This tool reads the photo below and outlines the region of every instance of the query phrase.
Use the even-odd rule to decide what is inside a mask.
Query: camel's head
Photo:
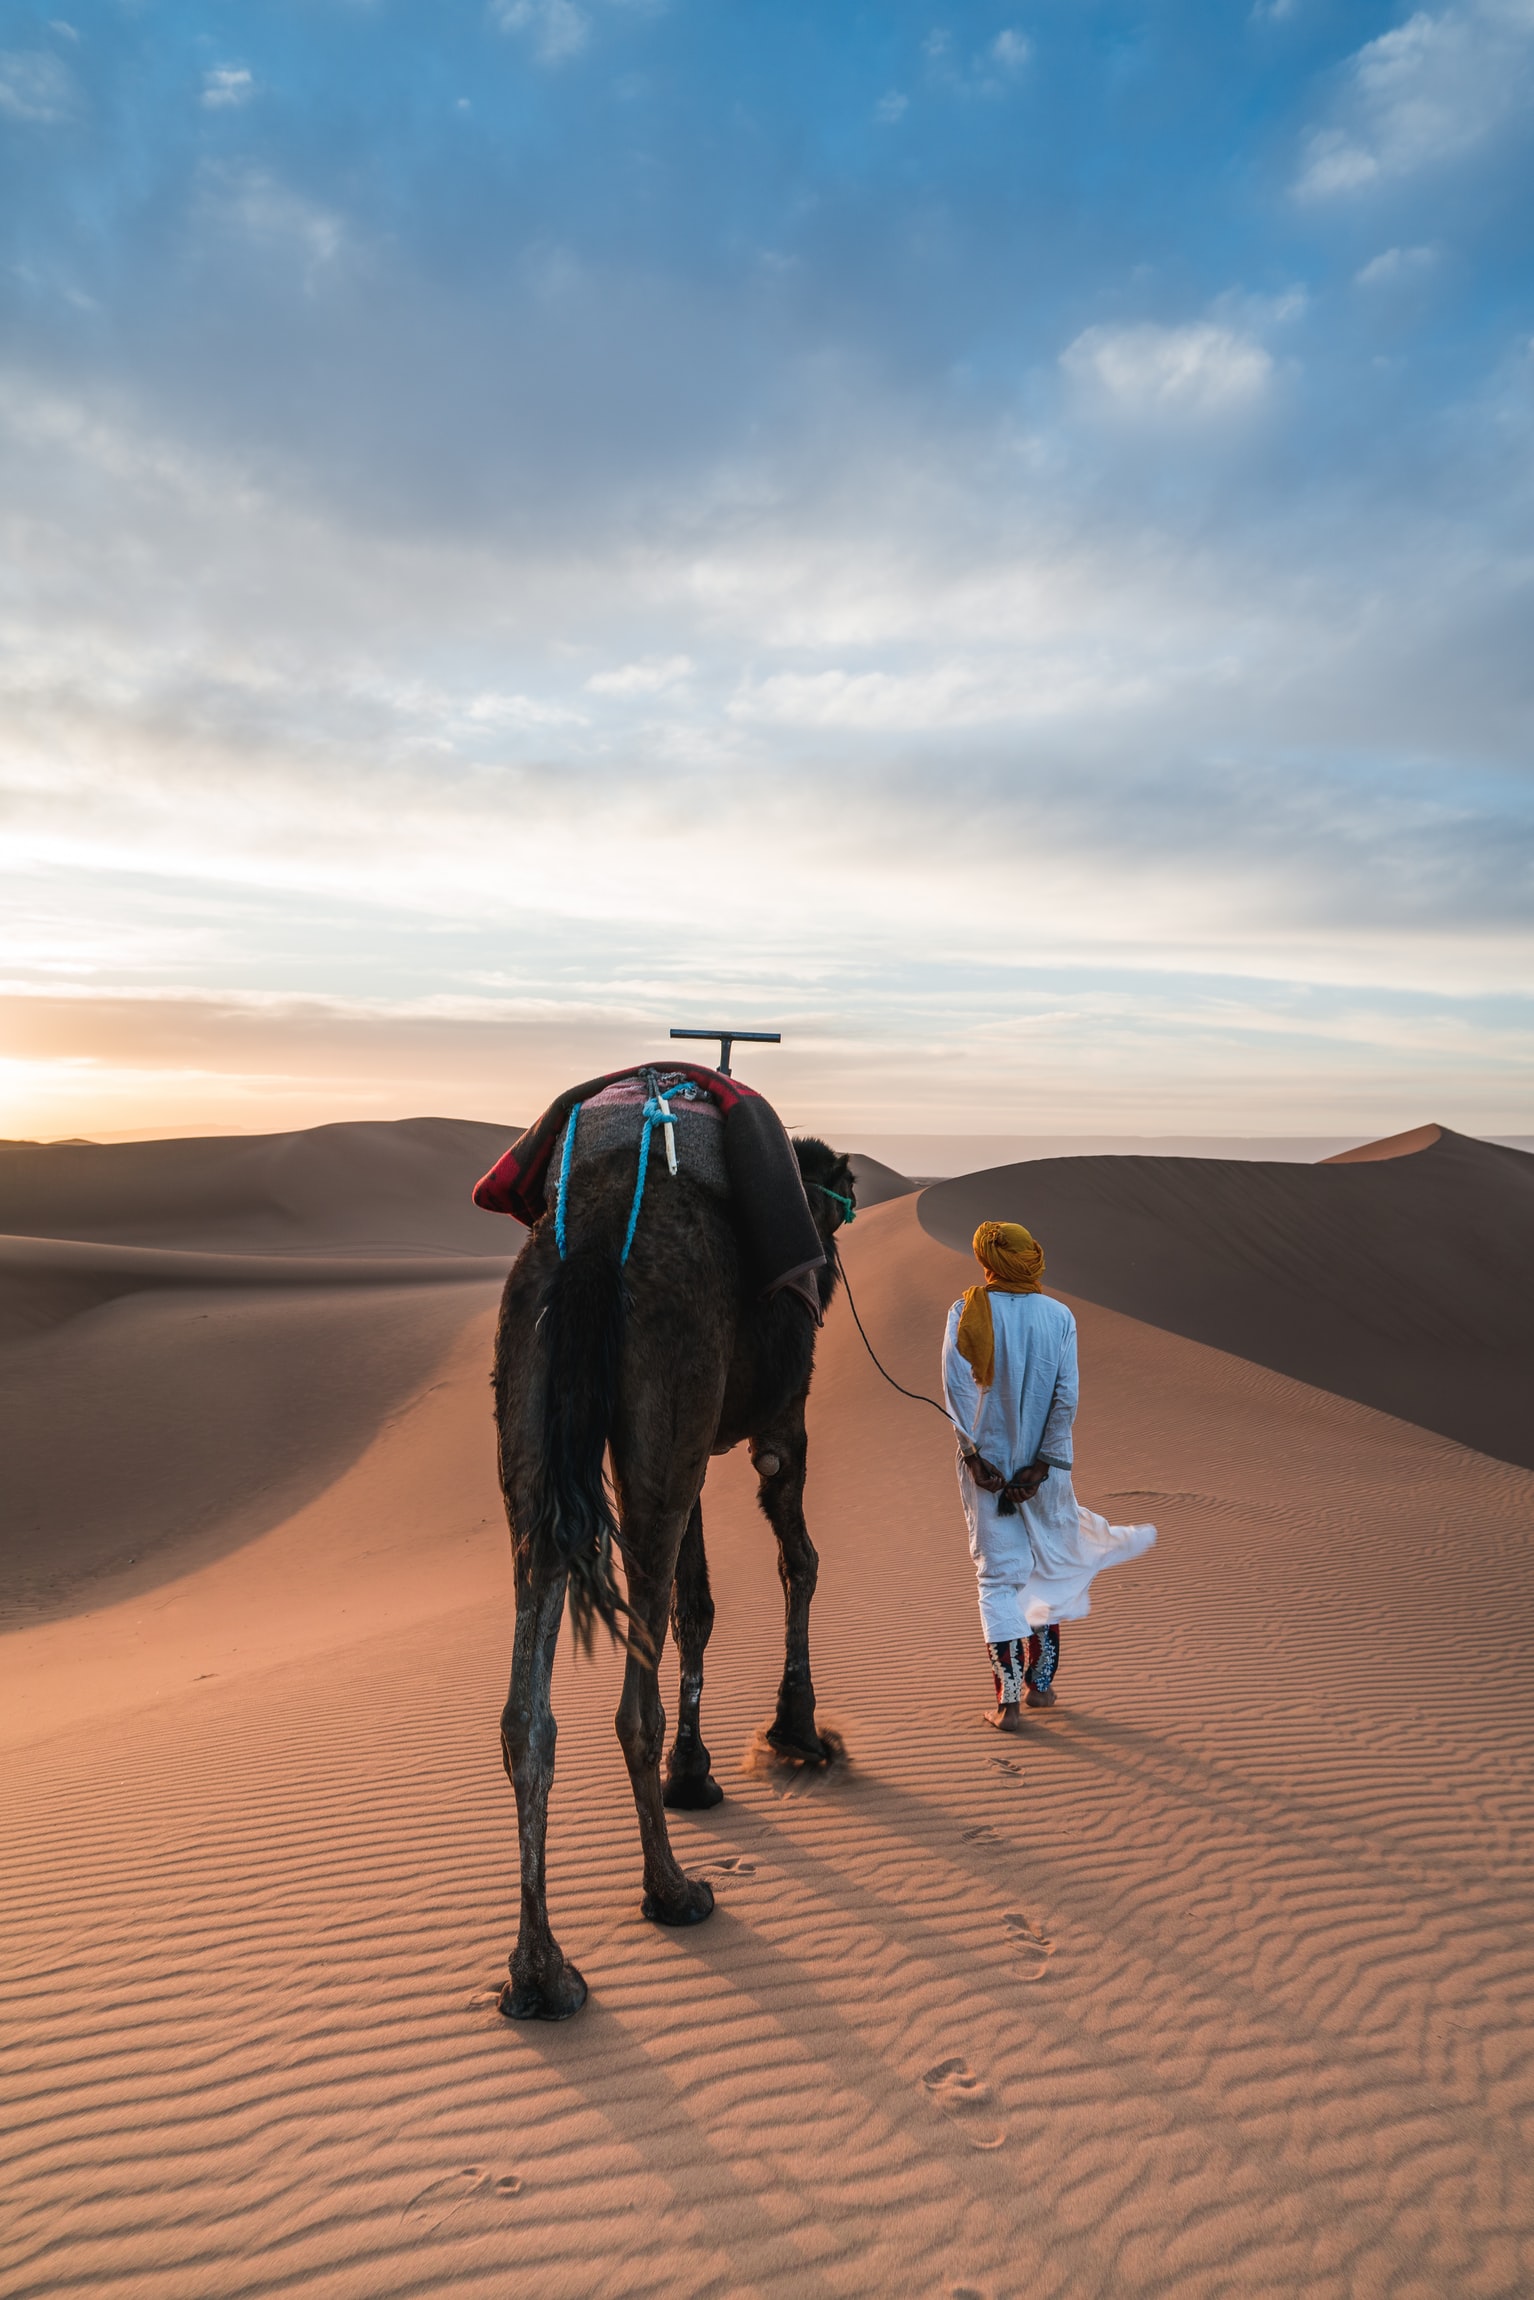
[[[814,1136],[795,1137],[794,1146],[812,1214],[822,1237],[828,1239],[854,1216],[856,1201],[855,1183],[848,1155],[837,1152]]]

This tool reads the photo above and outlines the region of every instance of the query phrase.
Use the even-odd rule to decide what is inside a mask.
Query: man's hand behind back
[[[1016,1507],[1035,1498],[1049,1474],[1049,1464],[1036,1462],[1021,1469],[1000,1488],[1003,1497]]]

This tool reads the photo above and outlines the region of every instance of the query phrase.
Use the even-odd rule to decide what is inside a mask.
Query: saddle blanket
[[[551,1149],[549,1171],[556,1179],[562,1168],[569,1129],[575,1127],[572,1176],[612,1149],[628,1150],[636,1159],[643,1134],[647,1083],[636,1076],[619,1080],[573,1110]],[[679,1170],[721,1199],[730,1197],[729,1174],[724,1154],[724,1114],[704,1089],[674,1073],[656,1073],[662,1096],[676,1114],[673,1131]],[[664,1135],[657,1126],[651,1132],[649,1151],[652,1164],[665,1164]]]
[[[818,1294],[812,1276],[825,1262],[824,1248],[810,1210],[794,1149],[777,1113],[761,1094],[703,1065],[654,1066],[661,1083],[676,1090],[678,1160],[704,1185],[717,1188],[720,1169],[755,1286],[764,1293],[792,1285],[818,1317]],[[595,1078],[563,1092],[474,1187],[474,1203],[533,1227],[549,1210],[557,1182],[559,1149],[573,1105],[580,1103],[574,1158],[580,1164],[588,1151],[639,1138],[646,1087],[642,1071],[630,1069]],[[665,1166],[662,1129],[652,1130],[651,1156]],[[722,1138],[722,1163],[713,1140],[715,1129]]]

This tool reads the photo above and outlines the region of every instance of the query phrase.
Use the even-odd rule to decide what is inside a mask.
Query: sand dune
[[[1528,1927],[1534,1784],[1526,1549],[1534,1476],[1261,1366],[1084,1302],[1080,1490],[1112,1515],[1157,1518],[1158,1551],[1103,1584],[1092,1621],[1067,1638],[1060,1708],[1007,1748],[977,1722],[986,1679],[944,1425],[875,1376],[841,1307],[828,1322],[812,1410],[811,1512],[823,1562],[815,1637],[822,1704],[850,1741],[850,1774],[786,1781],[743,1769],[782,1657],[774,1557],[739,1456],[713,1465],[706,1502],[718,1613],[705,1717],[727,1803],[675,1826],[685,1864],[716,1879],[715,1920],[680,1936],[639,1921],[636,1831],[611,1725],[616,1665],[559,1658],[551,1904],[594,1994],[579,2022],[529,2034],[493,2011],[516,1903],[513,1812],[494,1746],[512,1612],[486,1413],[489,1289],[418,1289],[469,1313],[323,1490],[166,1583],[6,1637],[0,1729],[10,1744],[0,1895],[9,1966],[3,2040],[9,2206],[0,2229],[0,2282],[9,2296],[482,2295],[1165,2295],[1522,2293],[1534,2280],[1534,1960]],[[922,1231],[908,1199],[869,1211],[844,1241],[864,1320],[901,1380],[930,1387],[942,1314],[968,1266]],[[132,1308],[193,1300],[171,1291],[71,1320],[37,1350]]]
[[[1334,1153],[1319,1163],[1331,1164],[1374,1163],[1414,1154],[1442,1140],[1444,1130],[1431,1122],[1422,1126]]]
[[[1069,1134],[872,1133],[863,1138],[868,1153],[906,1175],[945,1178],[1024,1161],[1099,1155],[1169,1156],[1312,1163],[1330,1153],[1343,1152],[1358,1138],[1346,1135],[1284,1136]]]
[[[293,1290],[269,1287],[162,1289],[109,1302],[46,1334],[0,1349],[0,1457],[5,1461],[5,1509],[0,1524],[0,1621],[31,1618],[117,1596],[117,1576],[142,1593],[281,1522],[356,1460],[383,1425],[421,1393],[467,1323],[482,1325],[500,1278],[476,1282]]]
[[[920,1183],[877,1159],[862,1153],[853,1153],[849,1161],[853,1170],[858,1207],[867,1209],[913,1193],[921,1187]]]
[[[920,1220],[937,1239],[962,1248],[984,1217],[1025,1220],[1046,1244],[1050,1281],[1072,1292],[1402,1417],[1525,1467],[1534,1459],[1534,1156],[1427,1127],[1360,1155],[1311,1167],[1165,1158],[1099,1158],[1045,1161],[965,1177],[927,1190]]]
[[[379,1295],[305,1299],[299,1319],[268,1299],[248,1304],[254,1326],[237,1321],[216,1363],[235,1350],[272,1388],[249,1440],[216,1407],[207,1387],[164,1379],[184,1371],[203,1339],[166,1365],[173,1344],[118,1398],[114,1427],[131,1431],[136,1405],[150,1404],[152,1436],[124,1479],[124,1524],[143,1552],[130,1563],[107,1546],[117,1521],[100,1492],[102,1455],[58,1464],[61,1492],[36,1491],[50,1538],[79,1552],[94,1535],[102,1549],[32,1610],[37,1618],[1,1640],[0,1739],[33,1740],[84,1720],[124,1716],[184,1690],[351,1648],[388,1627],[420,1623],[499,1588],[506,1538],[495,1474],[486,1376],[499,1287],[482,1285],[421,1289],[394,1305]],[[380,1303],[401,1313],[376,1333],[346,1315]],[[351,1383],[314,1383],[336,1341]],[[263,1733],[281,1727],[262,1704],[251,1718]],[[50,1551],[37,1542],[38,1582]]]
[[[327,1290],[466,1282],[503,1273],[508,1256],[361,1256],[186,1252],[170,1249],[104,1245],[92,1241],[0,1236],[0,1342],[38,1332],[124,1296],[178,1291]]]
[[[313,1134],[106,1146],[11,1146],[0,1160],[0,1309],[0,1458],[5,1462],[5,1507],[0,1519],[0,1620],[30,1619],[116,1594],[118,1582],[142,1591],[283,1521],[352,1462],[493,1296],[522,1233],[464,1204],[486,1142],[503,1147],[500,1130],[439,1121],[323,1128]],[[71,1236],[35,1235],[43,1221],[75,1223]]]
[[[347,1122],[287,1133],[107,1144],[0,1144],[0,1233],[216,1251],[419,1250],[506,1256],[504,1219],[484,1213],[468,1197],[473,1183],[521,1128],[433,1117],[393,1122]]]

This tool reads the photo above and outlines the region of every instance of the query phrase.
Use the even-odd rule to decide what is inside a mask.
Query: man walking
[[[954,1304],[948,1319],[943,1359],[945,1397],[959,1437],[958,1474],[997,1700],[986,1721],[1003,1732],[1021,1731],[1021,1707],[1053,1707],[1062,1622],[1088,1614],[1090,1582],[1103,1567],[1142,1554],[1157,1538],[1154,1525],[1116,1527],[1077,1504],[1072,1482],[1072,1431],[1079,1395],[1076,1322],[1068,1307],[1043,1293],[1044,1255],[1022,1224],[986,1222],[974,1233],[974,1252],[986,1277]]]

